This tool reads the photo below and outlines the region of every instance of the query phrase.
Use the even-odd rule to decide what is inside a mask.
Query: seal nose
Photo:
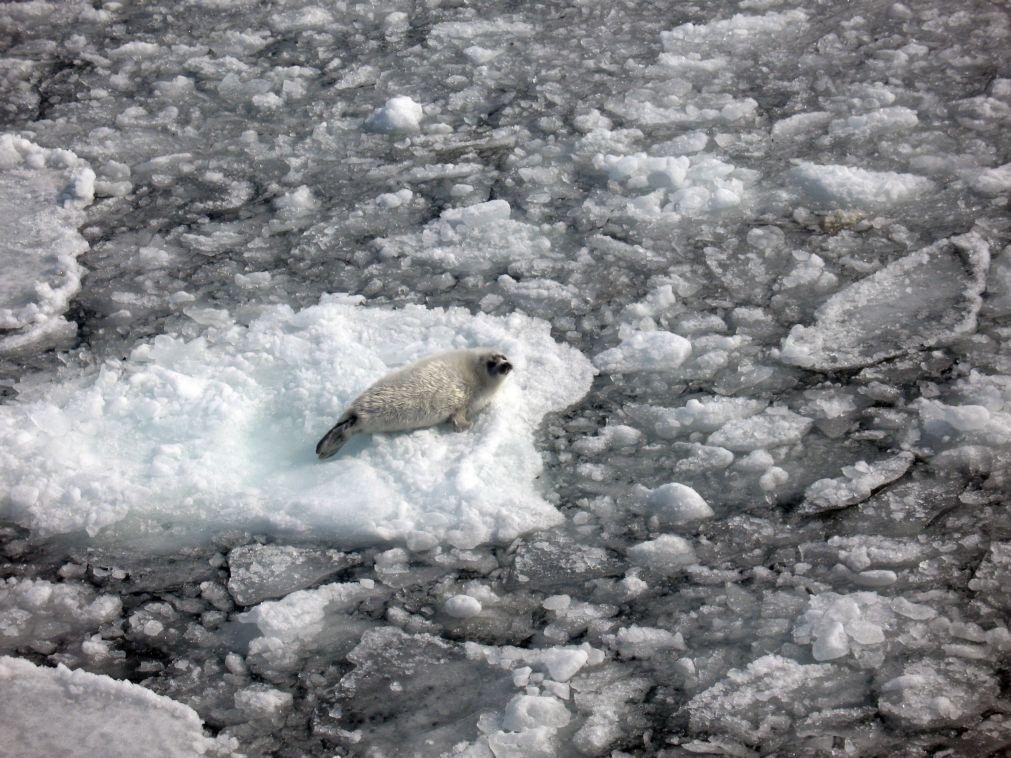
[[[497,370],[499,374],[504,376],[510,372],[513,368],[511,364],[507,361],[503,361],[498,365]]]

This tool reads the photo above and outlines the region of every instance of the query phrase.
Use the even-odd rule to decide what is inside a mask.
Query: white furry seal
[[[332,456],[355,434],[362,433],[405,431],[432,426],[449,420],[458,432],[468,428],[475,414],[485,407],[512,369],[512,365],[502,353],[483,349],[451,351],[430,356],[398,370],[380,379],[356,398],[337,422],[316,445],[316,454],[322,459]]]

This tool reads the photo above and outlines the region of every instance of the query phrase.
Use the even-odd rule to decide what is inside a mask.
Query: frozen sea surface
[[[0,5],[0,654],[0,689],[15,696],[0,712],[0,743],[25,756],[113,754],[124,745],[151,755],[544,756],[998,756],[1011,749],[1011,23],[1001,3],[750,0],[697,3],[237,2],[36,2]],[[518,370],[466,434],[444,428],[356,439],[334,460],[318,463],[312,448],[350,399],[385,372],[432,351],[484,345],[507,352]]]

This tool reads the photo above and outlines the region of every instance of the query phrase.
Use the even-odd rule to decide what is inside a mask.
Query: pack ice
[[[300,312],[272,306],[246,326],[220,312],[212,325],[193,339],[164,335],[136,348],[125,361],[107,363],[92,375],[27,389],[16,402],[0,407],[0,479],[8,484],[0,502],[0,515],[42,534],[80,532],[109,541],[150,539],[153,546],[200,541],[216,529],[238,528],[306,534],[347,546],[398,540],[469,548],[486,541],[510,540],[523,531],[554,525],[561,517],[534,488],[543,463],[533,445],[533,431],[544,414],[575,402],[589,389],[593,368],[576,350],[554,343],[546,323],[520,315],[504,318],[411,306],[398,311],[362,308],[357,298],[334,296]],[[313,445],[361,390],[393,368],[435,351],[481,345],[495,346],[508,355],[518,370],[469,432],[458,434],[440,427],[399,435],[360,436],[330,463],[317,462]]]

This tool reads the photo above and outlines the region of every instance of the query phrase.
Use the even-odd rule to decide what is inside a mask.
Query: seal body
[[[492,350],[474,349],[453,351],[432,355],[389,374],[372,385],[354,400],[337,422],[316,445],[316,454],[322,459],[332,456],[355,434],[366,433],[407,431],[431,426],[448,421],[459,431],[469,428],[474,416],[486,406],[511,371],[513,366],[504,355]]]

